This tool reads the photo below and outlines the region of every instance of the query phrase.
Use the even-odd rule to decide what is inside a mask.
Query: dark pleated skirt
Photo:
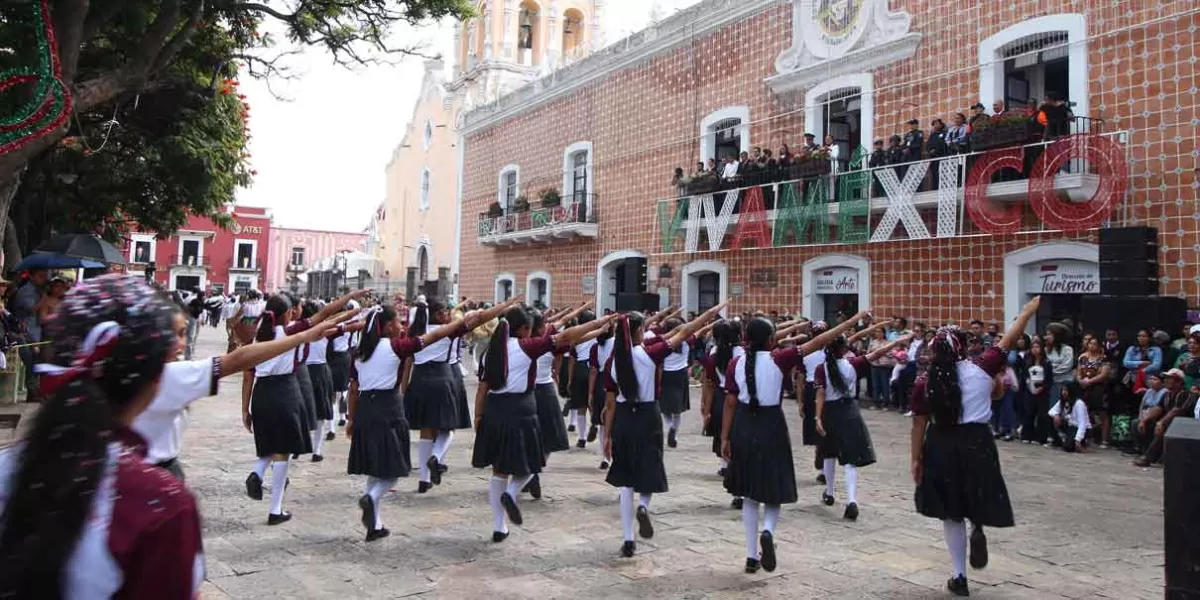
[[[488,392],[473,449],[472,465],[477,468],[491,467],[495,472],[508,475],[523,476],[540,472],[545,463],[545,455],[540,433],[536,401],[532,392],[509,394],[501,394]]]
[[[947,427],[928,426],[923,451],[923,474],[915,496],[915,505],[919,513],[931,518],[957,520],[969,519],[974,524],[995,527],[1009,527],[1014,525],[1013,513],[1005,482],[1002,476],[997,448],[988,424],[964,424]]]
[[[312,452],[312,438],[306,426],[304,401],[296,377],[291,374],[256,377],[253,387],[251,402],[252,423],[257,457],[265,457],[278,454],[306,454]]]
[[[405,407],[407,420],[410,428],[417,430],[422,429],[450,430],[459,428],[458,389],[452,371],[456,367],[440,362],[430,362],[422,364],[414,364],[405,396]]]
[[[781,406],[762,406],[754,410],[747,404],[739,402],[736,407],[730,434],[730,460],[724,483],[725,487],[732,495],[774,505],[794,503],[798,500],[793,459],[786,419]]]
[[[675,371],[662,370],[661,387],[658,401],[662,413],[669,415],[680,414],[690,410],[690,400],[688,371],[685,369]]]
[[[397,390],[360,390],[353,420],[353,427],[347,472],[353,475],[365,475],[385,479],[407,477],[411,470],[409,430],[404,416],[403,399]]]
[[[331,376],[334,392],[339,393],[348,391],[349,387],[350,365],[349,354],[346,352],[340,352],[329,350],[327,357],[327,361],[331,372]]]
[[[576,361],[573,367],[573,376],[570,383],[569,392],[570,402],[569,407],[575,409],[588,409],[591,396],[591,391],[588,384],[590,373],[590,368],[589,363]]]
[[[704,426],[702,432],[704,436],[712,437],[712,450],[718,457],[722,457],[721,446],[721,439],[726,396],[721,388],[715,387],[713,392],[714,396],[711,409],[709,420]]]
[[[607,399],[607,389],[604,383],[604,378],[598,375],[592,389],[589,419],[591,424],[597,426],[602,425],[602,417]]]
[[[565,423],[561,413],[561,408],[556,392],[554,383],[541,383],[536,385],[534,394],[536,403],[540,434],[544,452],[549,453],[568,450],[570,446],[568,439]]]
[[[312,431],[316,429],[317,419],[316,404],[314,390],[308,370],[304,365],[299,365],[294,367],[294,371],[304,403],[304,416],[305,420],[304,425],[307,431]]]
[[[839,464],[860,467],[868,466],[877,462],[869,432],[862,418],[857,402],[849,398],[824,404],[823,424],[826,435],[821,438],[817,448],[817,454],[820,459],[831,458],[837,459]]]
[[[330,420],[334,419],[333,403],[334,391],[330,369],[326,363],[306,365],[312,387],[315,402],[316,416],[318,420]]]
[[[804,414],[802,425],[802,444],[806,446],[814,446],[818,444],[820,436],[817,433],[815,425],[815,404],[816,390],[812,383],[806,381],[803,388],[803,392],[802,402]]]
[[[473,423],[471,415],[471,409],[468,400],[464,378],[459,363],[454,363],[450,365],[455,387],[456,401],[456,410],[458,419],[456,429],[469,429],[473,428]]]
[[[656,402],[643,403],[617,402],[615,406],[611,436],[612,462],[606,477],[606,482],[615,487],[632,487],[637,493],[663,493],[668,491],[668,483],[663,458],[663,428],[661,412]]]
[[[570,396],[570,391],[567,384],[569,379],[570,363],[569,356],[562,356],[559,365],[559,375],[557,383],[557,391],[560,397],[569,400]]]

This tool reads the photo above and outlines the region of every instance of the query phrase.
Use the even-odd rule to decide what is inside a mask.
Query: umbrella
[[[62,269],[87,268],[101,268],[107,266],[103,263],[59,254],[37,252],[25,258],[14,269],[14,271]]]
[[[121,252],[110,243],[93,234],[64,234],[53,237],[36,248],[35,252],[42,253],[57,254],[109,264],[125,265],[126,261]]]

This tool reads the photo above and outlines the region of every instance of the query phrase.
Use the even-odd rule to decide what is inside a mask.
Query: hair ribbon
[[[71,366],[67,367],[46,363],[35,365],[34,371],[40,374],[40,391],[47,396],[51,396],[59,389],[85,374],[96,375],[92,371],[95,364],[107,357],[120,333],[120,325],[114,321],[106,321],[93,326],[84,339]]]

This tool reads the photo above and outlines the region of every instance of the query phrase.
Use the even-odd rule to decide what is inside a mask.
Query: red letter
[[[1047,227],[1068,231],[1078,231],[1097,227],[1107,220],[1118,202],[1123,198],[1127,184],[1127,166],[1120,146],[1103,136],[1078,134],[1058,139],[1049,145],[1034,165],[1032,177],[1029,182],[1029,199],[1034,211]],[[1085,202],[1076,202],[1059,197],[1054,188],[1055,178],[1062,166],[1075,157],[1087,160],[1088,171],[1097,181],[1096,193]],[[1083,177],[1077,164],[1070,175]]]
[[[1023,147],[990,151],[979,157],[969,173],[964,190],[964,201],[967,213],[976,226],[986,232],[993,234],[1002,234],[1013,233],[1020,230],[1022,209],[1018,202],[1006,208],[1002,208],[989,201],[987,194],[987,188],[993,175],[1002,169],[1010,168],[1023,173]]]
[[[755,247],[765,248],[770,247],[772,238],[764,203],[761,188],[757,186],[746,189],[738,224],[732,246],[733,251],[742,249],[744,239],[752,242]]]

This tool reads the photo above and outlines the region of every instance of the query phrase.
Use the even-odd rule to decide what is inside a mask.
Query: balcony
[[[482,213],[478,215],[478,242],[483,245],[495,246],[532,245],[579,238],[596,238],[598,234],[598,225],[595,218],[595,194],[574,194],[563,199],[563,204],[553,207],[532,207],[524,211],[510,210],[497,214]]]
[[[264,269],[261,260],[251,259],[244,259],[239,261],[235,259],[230,259],[227,264],[230,272],[258,273]]]
[[[170,265],[173,268],[200,268],[207,269],[211,267],[211,258],[207,256],[199,256],[191,254],[176,254],[171,256]]]

